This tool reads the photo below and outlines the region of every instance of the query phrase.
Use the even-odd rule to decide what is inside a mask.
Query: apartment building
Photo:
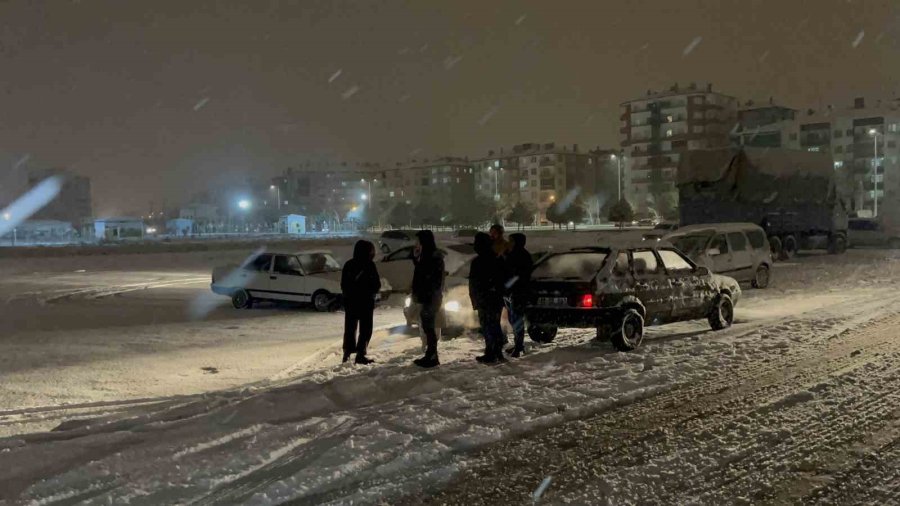
[[[758,106],[749,100],[737,114],[737,123],[731,134],[732,138],[732,144],[739,146],[762,147],[778,147],[792,149],[800,149],[800,135],[798,117],[800,112],[795,109],[777,105],[776,106],[770,98],[769,105]]]
[[[620,130],[621,145],[625,153],[626,169],[626,195],[634,207],[641,211],[661,206],[665,199],[677,205],[677,168],[681,152],[690,149],[703,149],[729,145],[731,132],[737,120],[738,103],[736,98],[713,91],[712,85],[699,86],[693,83],[685,87],[675,85],[663,92],[648,91],[643,97],[621,103]]]

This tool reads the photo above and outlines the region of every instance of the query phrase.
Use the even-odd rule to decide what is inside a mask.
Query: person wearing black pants
[[[524,354],[525,322],[525,309],[530,291],[530,282],[533,263],[530,252],[525,248],[526,242],[526,235],[519,233],[509,235],[512,246],[505,259],[507,267],[507,272],[510,277],[506,284],[507,293],[505,300],[509,320],[514,332],[514,347],[510,351],[512,357],[517,358]]]
[[[478,312],[479,321],[482,333],[485,339],[485,354],[475,358],[479,363],[494,363],[505,360],[502,349],[505,338],[501,325],[501,316],[504,303],[504,284],[507,279],[505,271],[505,264],[494,254],[492,238],[484,233],[477,233],[474,239],[474,248],[477,255],[471,263],[469,278],[469,293],[473,308]]]
[[[411,293],[414,302],[420,305],[420,318],[421,330],[426,337],[426,350],[424,356],[413,361],[415,365],[425,368],[435,367],[440,364],[437,349],[437,334],[435,328],[437,315],[442,305],[444,275],[445,266],[443,257],[437,249],[433,233],[429,230],[421,230],[416,235],[417,241],[414,260],[414,270]]]
[[[347,362],[351,354],[356,353],[355,363],[364,365],[375,362],[366,356],[368,344],[371,338],[373,329],[373,316],[376,297],[381,288],[380,278],[374,260],[376,250],[374,244],[365,240],[358,240],[355,245],[352,259],[348,260],[344,265],[342,272],[341,285],[345,310],[345,320],[343,350],[343,362]],[[359,331],[358,340],[356,335],[358,326]]]

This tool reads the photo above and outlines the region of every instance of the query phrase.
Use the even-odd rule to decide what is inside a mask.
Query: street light
[[[495,178],[495,189],[494,198],[495,202],[500,200],[499,191],[498,174],[498,171],[494,170],[494,168],[489,165],[488,170],[494,173]]]
[[[11,220],[11,214],[8,212],[4,212],[3,215],[4,220],[8,221]]]
[[[611,154],[610,157],[611,159],[616,161],[617,165],[617,198],[618,196],[617,202],[622,200],[621,199],[621,159],[616,154]]]
[[[251,207],[251,203],[249,200],[243,199],[238,202],[238,207],[243,210],[247,210]]]
[[[874,149],[873,170],[874,174],[873,178],[874,182],[874,196],[873,217],[877,217],[878,213],[878,136],[883,134],[879,133],[875,128],[871,128],[868,132],[869,135],[873,137]]]
[[[367,194],[364,193],[360,195],[361,200],[366,201],[368,198]]]

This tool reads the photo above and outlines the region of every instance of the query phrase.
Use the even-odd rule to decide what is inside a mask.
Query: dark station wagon
[[[645,326],[706,318],[714,331],[730,327],[734,317],[734,306],[742,295],[738,282],[730,277],[712,274],[708,268],[697,265],[672,246],[643,243],[616,246],[581,248],[549,255],[535,266],[532,277],[532,298],[526,310],[529,336],[536,342],[548,342],[554,340],[558,327],[597,328],[598,338],[609,338],[617,349],[624,351],[632,350],[641,344]]]

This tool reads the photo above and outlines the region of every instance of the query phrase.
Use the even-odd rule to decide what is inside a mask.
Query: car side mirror
[[[696,270],[697,275],[702,276],[706,276],[711,274],[711,272],[709,268],[704,266],[698,266]]]
[[[721,253],[720,249],[716,248],[710,248],[707,252],[708,255],[711,256],[717,256],[721,254]]]

